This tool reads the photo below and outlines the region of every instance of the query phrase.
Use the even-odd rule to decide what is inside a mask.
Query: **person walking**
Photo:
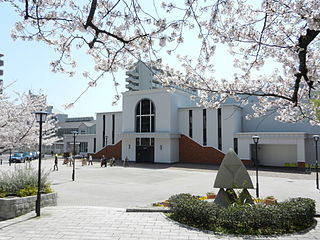
[[[110,160],[109,165],[110,167],[115,166],[115,159],[113,156]]]
[[[129,167],[128,158],[127,156],[126,156],[123,163],[123,167]]]
[[[58,157],[56,153],[54,161],[54,167],[53,171],[56,171],[54,170],[58,171]]]
[[[92,155],[89,155],[89,165],[93,165],[93,162]]]
[[[107,167],[107,158],[106,160],[105,155],[102,155],[101,162],[101,167],[104,167],[102,166]]]

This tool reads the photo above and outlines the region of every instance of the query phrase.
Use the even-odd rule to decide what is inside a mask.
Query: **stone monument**
[[[214,184],[214,188],[220,188],[220,189],[215,200],[215,203],[221,206],[226,207],[235,202],[238,201],[242,203],[246,203],[253,204],[253,200],[250,194],[247,189],[252,189],[254,188],[250,177],[248,173],[246,168],[237,155],[231,148],[223,159],[218,171]],[[242,189],[242,191],[238,197],[234,189]]]

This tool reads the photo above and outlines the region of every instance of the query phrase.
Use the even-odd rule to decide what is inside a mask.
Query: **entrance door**
[[[154,163],[154,138],[137,138],[136,141],[136,162],[138,163],[147,162]]]

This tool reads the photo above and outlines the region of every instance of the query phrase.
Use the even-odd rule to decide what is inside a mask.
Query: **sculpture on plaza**
[[[221,206],[226,207],[235,202],[253,204],[253,200],[250,194],[247,189],[252,189],[254,188],[250,177],[248,173],[246,168],[237,155],[231,148],[223,159],[218,171],[214,184],[214,188],[220,188],[220,189],[215,200],[215,203]],[[234,189],[242,189],[242,191],[237,195]]]

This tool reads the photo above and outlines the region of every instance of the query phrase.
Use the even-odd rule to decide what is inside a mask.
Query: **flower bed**
[[[277,202],[277,199],[272,196],[269,196],[263,199],[259,198],[254,199],[254,202],[257,203],[274,204],[278,203]],[[194,196],[200,200],[216,199],[216,194],[211,192],[207,192],[205,196]],[[168,200],[164,200],[164,201],[152,203],[152,206],[157,207],[170,207],[170,201]]]
[[[3,170],[0,174],[0,220],[3,220],[15,217],[29,212],[35,209],[36,195],[38,191],[38,173],[35,169],[24,167],[17,167],[13,171],[3,172]],[[53,206],[57,205],[57,194],[52,191],[48,178],[49,172],[46,173],[42,172],[41,175],[41,181],[40,190],[42,194],[41,201],[41,206]]]
[[[295,198],[284,202],[271,204],[260,203],[252,204],[233,204],[225,208],[219,206],[212,202],[202,201],[195,196],[188,194],[178,194],[169,198],[171,212],[169,215],[170,218],[184,224],[202,229],[225,233],[259,235],[267,235],[291,233],[303,230],[309,228],[314,224],[315,204],[314,200],[306,198]]]

